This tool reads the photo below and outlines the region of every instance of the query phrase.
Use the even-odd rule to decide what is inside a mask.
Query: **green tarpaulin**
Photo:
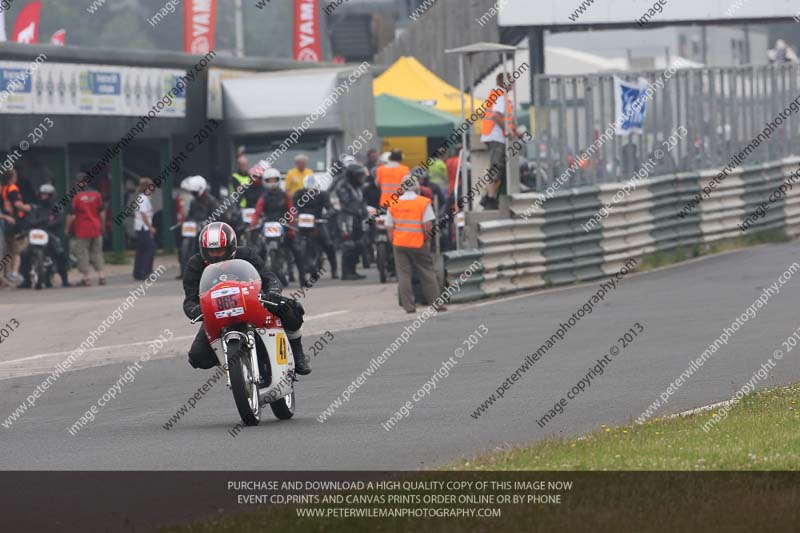
[[[377,131],[379,136],[384,137],[449,137],[458,126],[458,119],[450,114],[416,102],[385,94],[375,97]]]

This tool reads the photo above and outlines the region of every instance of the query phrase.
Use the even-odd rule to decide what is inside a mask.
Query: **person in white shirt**
[[[152,273],[155,250],[155,238],[156,230],[153,224],[153,210],[149,195],[156,189],[151,178],[143,177],[139,181],[136,200],[137,206],[134,219],[134,230],[136,234],[136,248],[133,275],[136,280],[144,280]]]
[[[512,126],[513,118],[507,99],[507,95],[513,88],[513,82],[509,75],[505,78],[507,83],[503,83],[505,74],[499,73],[496,80],[497,86],[490,92],[490,96],[485,103],[486,115],[482,122],[481,133],[481,142],[485,143],[489,149],[490,163],[490,169],[492,181],[488,183],[486,195],[482,199],[480,203],[485,209],[498,209],[498,202],[497,198],[499,190],[506,177],[506,137],[514,138],[518,135]]]

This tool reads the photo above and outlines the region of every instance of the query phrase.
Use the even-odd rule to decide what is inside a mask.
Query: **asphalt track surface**
[[[297,385],[298,414],[291,421],[277,421],[268,410],[260,427],[246,428],[234,438],[228,431],[239,421],[230,392],[218,384],[168,432],[162,426],[212,374],[191,369],[182,354],[149,361],[112,402],[100,410],[96,420],[72,437],[66,430],[117,380],[127,364],[107,364],[65,373],[12,428],[0,428],[1,469],[111,470],[126,469],[184,470],[409,469],[436,467],[498,447],[535,441],[554,434],[572,436],[609,424],[631,422],[764,290],[800,256],[800,242],[745,249],[627,278],[596,309],[582,320],[477,421],[470,415],[483,400],[598,289],[598,282],[451,309],[430,320],[323,424],[316,418],[402,331],[408,320],[354,330],[336,329],[334,342],[312,361],[314,371]],[[657,415],[666,415],[730,398],[800,325],[800,271],[677,392]],[[592,385],[542,430],[535,422],[637,321],[646,329]],[[380,426],[405,403],[480,324],[490,331],[477,347],[465,353],[448,376],[390,432]],[[35,375],[0,380],[0,418],[5,419],[44,377]],[[800,346],[785,356],[761,387],[800,381]],[[165,310],[157,325],[185,322],[176,307]],[[307,334],[308,344],[319,336]],[[127,348],[133,359],[138,349]]]

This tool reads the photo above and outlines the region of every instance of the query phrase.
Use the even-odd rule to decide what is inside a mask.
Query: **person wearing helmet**
[[[263,186],[259,200],[256,204],[252,227],[257,227],[259,221],[263,220],[273,222],[279,221],[283,218],[290,212],[291,202],[288,194],[280,188],[282,177],[279,170],[272,168],[267,168],[263,173]]]
[[[347,281],[364,279],[366,276],[357,273],[356,268],[358,261],[361,256],[363,244],[363,222],[367,216],[367,211],[363,196],[363,187],[367,174],[367,169],[356,161],[352,161],[344,168],[344,178],[337,185],[336,193],[339,199],[341,206],[338,218],[344,240],[342,256],[342,280]]]
[[[208,181],[200,175],[192,176],[183,180],[181,187],[192,194],[192,200],[188,212],[187,219],[200,222],[205,221],[210,218],[219,206],[219,201],[210,194]]]
[[[380,208],[381,188],[378,184],[377,179],[377,172],[380,167],[376,165],[371,169],[367,166],[368,173],[363,188],[364,200],[367,205],[377,209]]]
[[[179,188],[190,194],[189,204],[186,213],[185,217],[179,217],[179,224],[187,221],[196,222],[199,227],[207,223],[216,212],[220,204],[214,197],[210,195],[208,183],[202,176],[196,175],[185,178],[181,183]],[[192,239],[190,253],[182,252],[183,246],[178,246],[178,256],[180,264],[180,271],[176,279],[181,279],[185,268],[185,263],[193,250],[194,242]]]
[[[240,197],[238,207],[242,209],[255,207],[262,193],[263,183],[262,179],[265,169],[269,167],[266,163],[261,162],[255,165],[247,171],[248,180],[245,184],[244,189]]]
[[[63,287],[71,287],[68,278],[68,259],[65,251],[65,247],[60,237],[64,233],[65,223],[65,215],[60,209],[55,215],[52,208],[55,203],[56,189],[52,184],[47,183],[40,186],[36,200],[32,207],[29,220],[29,228],[43,229],[48,232],[49,236],[47,247],[47,253],[52,259],[56,266]],[[30,253],[22,253],[20,270],[23,275],[23,282],[18,288],[31,288],[30,269]],[[26,252],[30,252],[29,248]]]
[[[199,288],[203,271],[208,265],[234,259],[244,260],[253,265],[260,274],[262,282],[262,294],[271,302],[281,304],[275,313],[282,322],[295,358],[295,372],[300,375],[308,375],[311,371],[308,360],[304,352],[301,339],[304,310],[301,304],[295,300],[281,296],[281,284],[276,275],[266,270],[265,264],[257,254],[247,247],[239,247],[236,234],[232,227],[223,222],[213,222],[202,229],[198,238],[199,252],[188,260],[183,278],[184,299],[183,308],[185,315],[192,320],[201,315]],[[193,368],[210,369],[217,365],[218,361],[202,325],[190,348],[188,355],[190,364]]]
[[[393,149],[388,158],[389,162],[385,165],[381,166],[376,172],[377,182],[381,189],[380,206],[387,210],[392,204],[397,202],[397,198],[403,193],[402,187],[402,183],[405,176],[410,173],[410,169],[406,165],[402,165],[403,155],[402,151],[398,149]]]
[[[312,214],[317,219],[322,219],[334,212],[330,197],[327,191],[321,190],[320,180],[317,175],[312,174],[304,178],[303,187],[295,193],[292,202],[296,212],[300,214]],[[318,225],[316,238],[318,243],[326,254],[332,271],[332,279],[338,279],[338,269],[336,251],[327,225]]]
[[[261,196],[256,204],[250,230],[254,229],[265,222],[279,222],[291,219],[291,200],[289,196],[281,187],[282,176],[279,170],[270,167],[263,171],[263,185]],[[284,244],[296,262],[293,230],[284,231]],[[289,271],[289,281],[294,281],[293,271],[290,264]]]

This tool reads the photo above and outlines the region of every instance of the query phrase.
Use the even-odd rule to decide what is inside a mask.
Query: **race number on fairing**
[[[211,298],[216,304],[218,311],[215,312],[215,317],[220,318],[233,317],[241,315],[245,313],[241,292],[239,287],[228,287],[211,292]]]

